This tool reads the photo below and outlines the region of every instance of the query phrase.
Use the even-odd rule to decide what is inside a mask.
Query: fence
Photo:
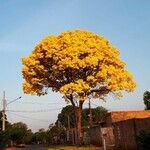
[[[83,144],[87,145],[91,144],[99,146],[102,146],[102,141],[101,128],[98,126],[94,126],[96,127],[87,128],[89,127],[84,127],[83,131],[82,129],[83,139]],[[68,144],[77,144],[77,132],[75,128],[70,129],[69,132],[68,130],[66,134],[67,136],[67,140]]]
[[[87,135],[89,138],[89,143],[94,145],[101,146],[102,146],[102,137],[101,128],[98,126],[94,126],[96,127],[92,127],[86,130],[87,134]]]

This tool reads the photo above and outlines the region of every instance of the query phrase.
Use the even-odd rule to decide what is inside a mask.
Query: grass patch
[[[81,147],[73,146],[58,146],[54,147],[51,147],[47,149],[50,150],[102,150],[102,148],[93,146],[86,146],[82,147],[81,145]]]

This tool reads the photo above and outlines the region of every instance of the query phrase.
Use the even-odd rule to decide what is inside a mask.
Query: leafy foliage
[[[65,107],[64,107],[61,112],[61,113],[58,114],[58,118],[57,123],[59,121],[64,127],[68,128],[68,118],[69,120],[70,126],[71,128],[75,127],[75,119],[73,106],[69,105]]]
[[[9,141],[9,137],[8,132],[6,132],[0,131],[0,149],[5,147],[8,143]]]
[[[120,91],[124,90],[130,92],[134,90],[136,86],[135,82],[133,81],[132,76],[125,68],[125,63],[119,59],[119,51],[114,47],[102,36],[95,34],[91,32],[80,30],[76,30],[71,32],[70,31],[62,33],[57,36],[48,36],[38,43],[31,54],[27,57],[24,57],[22,60],[24,66],[22,70],[23,76],[25,80],[23,84],[23,89],[25,93],[29,94],[38,95],[42,95],[47,94],[47,90],[50,88],[54,91],[61,92],[66,100],[70,100],[70,95],[72,95],[74,99],[79,99],[77,100],[84,101],[88,96],[92,96],[94,98],[102,98],[111,91],[119,96],[122,96]]]
[[[27,125],[21,122],[17,122],[19,123],[14,123],[11,128],[10,131],[10,139],[16,144],[24,143],[26,141],[24,139],[27,133]]]
[[[31,143],[32,137],[32,131],[27,129],[27,125],[21,122],[17,122],[19,123],[15,123],[13,124],[7,123],[6,128],[6,130],[4,131],[0,131],[0,148],[7,146],[5,145],[9,145],[11,144],[15,145],[19,144],[24,143],[28,144]]]
[[[93,122],[95,123],[99,123],[102,122],[108,111],[107,109],[101,106],[99,106],[97,107],[92,109]]]
[[[141,145],[142,150],[149,150],[150,148],[150,130],[149,132],[143,131],[137,136],[139,137],[137,137],[140,147]]]
[[[32,144],[32,140],[33,134],[31,129],[28,129],[26,132],[26,134],[24,138],[24,142],[27,144]]]
[[[150,110],[150,92],[148,91],[146,91],[143,96],[144,103],[146,107],[145,108],[146,110]]]
[[[46,132],[45,130],[41,129],[37,132],[33,134],[32,141],[33,143],[40,144],[57,144],[55,143],[57,140],[58,144],[57,142],[58,145],[60,143],[58,142],[60,138],[60,137],[65,136],[65,128],[59,126],[55,124],[55,126],[53,123],[52,126],[51,124],[49,128]]]
[[[34,133],[32,141],[35,143],[39,144],[43,144],[46,143],[47,137],[47,132],[42,128],[40,129],[39,130],[39,131],[35,133]]]
[[[64,107],[61,112],[62,113],[58,114],[58,117],[57,122],[59,121],[61,124],[63,126],[67,128],[68,128],[68,122],[69,120],[70,127],[73,128],[75,127],[75,123],[74,110],[72,105],[67,105],[69,106]],[[94,124],[96,124],[102,121],[108,111],[103,107],[99,107],[101,106],[94,108],[91,109],[92,113],[92,120]],[[82,114],[82,126],[88,126],[89,124],[89,110],[90,109],[87,108],[83,109]]]

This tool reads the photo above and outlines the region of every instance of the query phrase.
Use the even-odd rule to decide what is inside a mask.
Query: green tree
[[[75,119],[74,110],[72,105],[67,105],[69,106],[63,107],[64,108],[60,111],[62,112],[58,114],[58,116],[57,123],[58,121],[62,124],[61,125],[67,128],[70,127],[68,126],[69,124],[72,129],[73,128],[75,127]]]
[[[66,129],[60,125],[59,126],[58,121],[55,125],[51,126],[50,127],[48,131],[49,136],[52,144],[60,144],[61,142],[61,138],[63,137],[64,139],[66,132],[65,131]]]
[[[73,106],[71,105],[69,105],[65,107],[60,111],[62,112],[58,114],[58,117],[57,122],[59,121],[61,124],[63,126],[67,128],[68,128],[68,123],[72,129],[73,128],[75,127],[75,119],[73,110]],[[92,115],[92,120],[93,124],[97,124],[102,121],[105,116],[106,115],[108,111],[104,107],[100,106],[99,106],[95,108],[93,108],[91,109]],[[89,112],[90,114],[89,108],[84,108],[82,112],[82,118],[81,120],[82,126],[88,126],[89,124]]]
[[[93,122],[98,123],[102,122],[108,111],[107,109],[101,106],[99,106],[94,109],[92,109]]]
[[[27,125],[21,122],[16,123],[12,124],[12,126],[10,130],[9,129],[10,138],[13,142],[15,144],[25,143],[25,138],[27,134],[28,130],[27,132]]]
[[[32,141],[35,143],[40,144],[46,144],[47,142],[47,131],[46,131],[42,128],[40,129],[39,130],[39,131],[35,133],[34,133]]]
[[[32,142],[32,138],[33,134],[31,130],[28,130],[27,125],[24,123],[20,122],[12,124],[11,125],[8,121],[6,124],[6,130],[4,131],[0,131],[0,148],[4,147],[4,146],[12,144],[14,145],[23,143],[30,144]]]
[[[0,131],[0,149],[3,148],[8,144],[9,140],[9,136],[8,132],[4,131],[6,132],[3,131]]]
[[[24,138],[25,145],[26,144],[31,144],[32,142],[32,140],[33,134],[31,129],[27,130],[25,137]]]
[[[146,91],[143,96],[144,104],[145,104],[145,108],[146,110],[150,110],[150,92],[148,91]]]

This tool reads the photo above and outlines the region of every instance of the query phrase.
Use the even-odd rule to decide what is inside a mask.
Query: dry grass
[[[58,147],[52,147],[47,150],[102,150],[102,148],[93,146],[80,147],[72,146],[59,146],[61,147],[57,146]]]

